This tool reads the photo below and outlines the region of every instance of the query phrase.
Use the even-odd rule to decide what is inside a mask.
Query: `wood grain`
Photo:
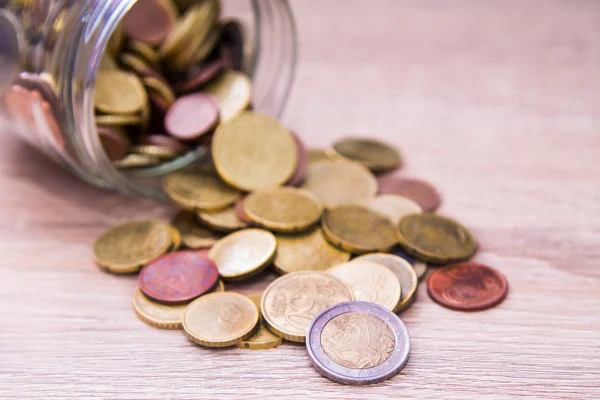
[[[585,399],[600,398],[600,2],[592,0],[472,1],[329,0],[293,2],[300,34],[301,54],[294,90],[284,120],[314,146],[323,146],[348,132],[377,136],[401,146],[408,164],[401,174],[422,177],[436,185],[445,198],[441,213],[458,219],[473,230],[482,245],[476,259],[500,269],[510,281],[510,295],[497,309],[472,314],[447,310],[431,302],[421,284],[416,304],[402,315],[413,339],[409,363],[399,376],[375,387],[346,387],[322,378],[310,365],[303,346],[287,345],[269,351],[209,350],[192,345],[180,332],[154,330],[136,319],[130,303],[136,280],[102,273],[92,262],[89,245],[104,228],[135,216],[170,217],[174,209],[148,201],[129,198],[85,185],[12,137],[0,136],[0,283],[0,398],[63,399],[316,398],[509,398],[521,397]],[[265,284],[256,281],[235,289],[250,290]]]

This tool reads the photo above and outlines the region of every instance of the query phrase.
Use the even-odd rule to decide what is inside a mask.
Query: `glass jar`
[[[160,176],[196,161],[207,154],[201,146],[172,161],[153,167],[130,171],[117,169],[106,155],[99,140],[94,120],[93,94],[96,76],[102,56],[113,31],[136,0],[0,0],[0,134],[17,134],[88,182],[125,193],[160,198],[165,197],[160,188]],[[246,28],[244,49],[246,70],[253,82],[253,107],[258,111],[278,117],[284,108],[294,76],[297,48],[295,25],[290,6],[286,0],[222,0],[222,17],[238,19]]]

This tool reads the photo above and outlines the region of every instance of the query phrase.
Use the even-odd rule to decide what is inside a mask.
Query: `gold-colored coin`
[[[390,194],[391,195],[382,195],[378,196],[369,203],[368,207],[385,215],[392,220],[393,224],[398,224],[403,217],[410,214],[422,212],[422,208],[416,203],[414,201],[403,196]]]
[[[321,149],[310,149],[309,152],[309,162],[311,163],[315,163],[321,161],[326,161],[330,160],[330,159],[325,150]]]
[[[407,253],[423,261],[436,264],[442,264],[470,259],[477,251],[477,244],[473,235],[463,226],[454,220],[433,214],[412,214],[405,217],[400,221],[399,228],[400,245]]]
[[[309,164],[307,175],[302,187],[310,191],[323,201],[327,207],[334,207],[341,204],[366,204],[374,198],[377,192],[377,182],[374,176],[368,169],[357,163],[348,161],[321,161],[315,163]]]
[[[245,229],[231,234],[218,241],[211,249],[208,255],[210,259],[214,261],[218,268],[220,276],[225,280],[240,280],[255,275],[270,264],[275,256],[277,243],[275,237],[270,232],[259,229]]]
[[[187,308],[183,317],[183,329],[189,339],[198,344],[209,347],[224,347],[231,346],[253,335],[259,321],[259,312],[256,306],[248,297],[232,292],[218,292],[202,296],[192,302]]]
[[[189,209],[215,210],[231,205],[241,196],[240,192],[228,186],[219,179],[214,170],[209,166],[200,165],[176,171],[168,175],[165,179],[163,185],[165,192],[174,202],[184,208]]]
[[[212,153],[215,166],[222,179],[232,186],[245,191],[252,191],[271,188],[285,183],[295,171],[298,159],[297,147],[291,133],[276,120],[268,116],[250,112],[246,112],[228,122],[221,124],[216,130],[212,143]]]
[[[247,75],[241,72],[230,70],[226,70],[212,80],[203,89],[203,93],[212,95],[218,101],[220,119],[221,123],[227,122],[241,114],[248,108],[252,97],[252,87],[251,82]],[[255,130],[260,128],[256,125]],[[263,145],[267,145],[266,141]]]
[[[323,271],[335,265],[348,261],[350,258],[350,253],[339,249],[333,246],[326,241],[320,227],[318,227],[309,232],[293,235],[277,235],[277,254],[274,263],[275,269],[282,274],[300,271]]]
[[[119,23],[115,28],[111,35],[107,45],[105,54],[107,53],[111,53],[115,55],[120,51],[123,46],[125,40],[125,36],[123,30],[123,24]]]
[[[169,68],[174,71],[185,71],[195,64],[200,63],[213,51],[220,38],[220,29],[213,29],[204,36],[204,28],[200,35],[194,34],[181,50],[171,58],[166,60]],[[209,23],[202,26],[211,28],[210,27]]]
[[[214,1],[212,0],[196,4],[188,9],[182,17],[176,21],[176,24],[160,46],[159,51],[160,58],[164,60],[172,57],[185,46],[195,32],[195,28],[199,27],[199,26],[206,17],[209,8]]]
[[[393,311],[398,312],[403,311],[411,305],[416,296],[418,284],[418,277],[413,267],[409,262],[398,256],[392,254],[378,253],[374,253],[361,256],[352,261],[366,261],[376,263],[384,266],[394,273],[400,283],[402,295],[401,300]]]
[[[147,94],[139,78],[135,75],[127,72],[116,70],[100,70],[97,75],[94,99],[94,105],[97,110],[109,114],[117,114],[121,115],[134,114],[140,112],[148,102]]]
[[[345,138],[336,142],[327,152],[330,157],[334,157],[338,155],[360,163],[374,172],[383,172],[399,168],[402,162],[399,151],[390,145],[378,140],[367,138]]]
[[[119,67],[113,55],[107,52],[105,52],[101,59],[99,67],[99,71],[110,70],[117,70],[120,68]]]
[[[204,249],[212,247],[221,237],[203,226],[197,221],[194,213],[189,211],[181,211],[173,218],[172,222],[173,226],[181,233],[181,239],[184,246],[191,249]]]
[[[118,126],[124,126],[141,125],[145,122],[144,117],[140,114],[123,115],[115,114],[109,114],[107,115],[95,115],[95,121],[96,125],[111,127]]]
[[[385,252],[390,250],[398,241],[397,228],[387,217],[366,207],[348,204],[349,205],[341,205],[326,211],[323,217],[322,224],[323,231],[327,240],[335,246],[347,251],[357,254],[379,251]]]
[[[151,76],[142,77],[142,81],[147,90],[156,93],[159,97],[163,99],[166,105],[170,106],[174,103],[176,99],[176,95],[166,82]]]
[[[150,64],[155,66],[159,64],[160,58],[157,52],[149,45],[143,42],[136,40],[128,40],[127,47],[134,53]]]
[[[192,64],[197,64],[201,63],[207,59],[210,54],[214,51],[221,37],[221,26],[217,25],[211,30],[205,40],[201,44],[196,51],[192,60]]]
[[[172,232],[169,224],[156,220],[141,220],[139,221],[132,221],[119,225],[108,230],[98,237],[94,244],[94,257],[98,265],[112,273],[123,274],[135,273],[145,264],[165,254],[172,242]]]
[[[350,286],[354,294],[357,301],[371,302],[382,306],[392,311],[397,308],[401,300],[402,293],[401,285],[395,274],[388,268],[380,264],[363,260],[352,260],[352,261],[337,265],[326,271],[341,280]]]
[[[140,154],[128,154],[123,158],[112,163],[116,166],[115,167],[123,169],[136,168],[140,168],[159,165],[161,161],[158,158]]]
[[[259,350],[264,350],[274,348],[279,346],[284,342],[281,338],[275,335],[270,331],[268,329],[264,323],[264,319],[260,318],[259,327],[257,331],[249,338],[238,343],[237,347],[244,349]],[[254,303],[260,312],[261,293],[257,294],[253,294],[248,296]]]
[[[244,211],[250,220],[259,226],[277,232],[296,232],[308,229],[319,221],[323,212],[324,208],[319,199],[313,194],[305,190],[289,187],[279,187],[277,188],[259,191],[252,193],[245,198],[244,203]]]
[[[211,291],[216,292],[225,292],[225,286],[223,280],[219,279],[217,284],[213,290]]]
[[[188,304],[174,305],[168,305],[157,302],[145,296],[139,288],[136,289],[133,296],[133,305],[135,313],[142,321],[151,326],[161,329],[181,329],[183,316]]]
[[[196,215],[199,220],[207,226],[216,231],[228,233],[248,227],[248,225],[239,219],[233,206],[230,206],[224,209],[207,211],[205,210],[199,210]]]
[[[133,153],[145,155],[153,158],[157,158],[161,160],[171,160],[177,157],[179,154],[171,149],[163,146],[151,145],[137,145],[130,147],[129,151]]]
[[[307,329],[311,321],[323,310],[335,304],[347,301],[353,301],[355,298],[351,288],[341,280],[328,273],[313,271],[303,271],[283,275],[271,283],[265,290],[261,299],[261,312],[265,322],[270,330],[277,335],[288,340],[301,343],[305,342]]]
[[[182,237],[180,233],[174,226],[170,225],[171,234],[172,238],[172,242],[168,252],[173,252],[177,251],[181,248],[182,242]]]

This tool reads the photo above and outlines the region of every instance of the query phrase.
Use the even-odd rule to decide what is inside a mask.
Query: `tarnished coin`
[[[240,280],[255,275],[270,264],[275,255],[277,246],[276,239],[270,232],[259,229],[246,229],[231,234],[218,241],[209,252],[209,258],[213,260],[217,265],[221,277],[225,280]]]
[[[136,315],[144,322],[151,326],[161,329],[181,329],[182,325],[182,320],[187,304],[172,305],[162,304],[155,301],[146,296],[139,288],[136,288],[133,297],[133,305]]]
[[[385,216],[366,207],[358,205],[341,205],[326,211],[323,215],[322,226],[325,236],[330,243],[344,250],[357,254],[379,251],[385,252],[390,250],[398,241],[398,236],[396,226]]]
[[[421,213],[422,211],[421,207],[413,201],[405,197],[398,195],[379,195],[369,203],[368,207],[385,215],[392,220],[393,224],[398,224],[404,216],[415,213]]]
[[[240,192],[228,186],[220,180],[213,169],[204,165],[200,165],[176,171],[168,175],[163,182],[163,187],[167,196],[177,204],[186,209],[193,209],[214,210],[226,207],[232,204],[241,196]]]
[[[272,189],[258,191],[250,194],[244,200],[244,212],[253,223],[266,229],[278,232],[296,232],[305,230],[314,225],[320,220],[324,207],[318,198],[310,192],[300,189],[289,187],[280,187]]]
[[[353,260],[353,262],[361,260],[376,263],[384,266],[394,273],[400,283],[401,289],[401,300],[393,310],[396,313],[404,310],[410,306],[415,299],[418,286],[418,278],[416,273],[411,264],[403,258],[392,254],[378,253],[374,253],[361,256]]]
[[[388,268],[380,264],[362,259],[360,260],[356,259],[349,262],[343,263],[332,267],[326,271],[343,281],[351,287],[357,301],[364,301],[378,304],[392,311],[396,310],[401,300],[401,285],[396,275]]]
[[[191,249],[203,249],[212,247],[221,237],[203,226],[197,221],[194,213],[189,211],[181,211],[173,218],[172,222],[173,226],[181,233],[181,239],[184,246]]]
[[[141,271],[138,277],[138,285],[145,295],[155,300],[166,303],[178,303],[187,302],[209,291],[214,287],[218,279],[218,270],[216,264],[210,259],[192,251],[182,251],[168,254],[146,265]]]
[[[189,339],[198,344],[209,347],[223,347],[232,346],[243,340],[252,336],[259,323],[259,311],[252,301],[248,297],[232,292],[220,292],[206,295],[194,300],[187,308],[183,317],[183,329]]]
[[[131,38],[135,39],[152,46],[160,44],[167,36],[173,27],[176,19],[176,13],[172,5],[168,0],[144,0],[135,3],[123,19],[123,30],[125,34]]]
[[[223,123],[231,120],[245,111],[250,103],[252,95],[252,88],[250,79],[243,73],[231,70],[225,70],[202,89],[204,93],[214,96],[219,104],[220,121]]]
[[[109,114],[134,114],[140,112],[148,102],[147,94],[141,81],[136,75],[130,73],[117,70],[102,70],[97,73],[94,97],[94,105],[96,110]]]
[[[114,161],[122,159],[127,153],[130,144],[126,136],[122,135],[118,133],[113,129],[105,127],[98,127],[97,129],[100,142],[106,154],[110,160]]]
[[[392,249],[391,253],[406,260],[414,269],[419,281],[421,281],[426,274],[428,269],[427,264],[412,257],[407,254],[403,251],[401,247],[398,246]]]
[[[354,300],[354,295],[351,288],[341,280],[325,272],[309,271],[304,271],[287,274],[273,281],[265,290],[261,299],[261,313],[267,325],[272,332],[285,339],[296,342],[305,343],[307,328],[316,315],[326,308],[338,303]]]
[[[308,166],[310,161],[310,156],[308,151],[304,144],[300,138],[297,134],[292,132],[293,137],[296,144],[298,156],[298,160],[295,172],[290,179],[285,183],[289,186],[298,186],[304,182],[308,170]]]
[[[295,142],[290,132],[276,120],[268,116],[250,112],[246,112],[228,122],[221,124],[216,130],[212,143],[212,153],[215,166],[221,178],[231,185],[241,190],[248,191],[271,188],[285,183],[295,171],[297,163],[297,151]]]
[[[215,100],[212,96],[201,93],[196,93],[178,98],[175,102],[169,109],[165,117],[164,123],[166,131],[171,135],[182,140],[188,140],[195,139],[208,132],[217,124],[219,116],[218,106]]]
[[[399,373],[407,362],[410,350],[410,337],[406,327],[399,317],[383,307],[375,304],[357,301],[337,304],[321,312],[309,325],[306,344],[310,360],[316,369],[327,378],[340,383],[354,385],[364,385],[377,383],[390,378]]]
[[[307,175],[303,184],[302,188],[309,190],[322,200],[327,207],[334,207],[341,204],[366,204],[375,197],[377,190],[377,181],[371,172],[360,164],[354,162],[332,161],[321,161],[309,164]]]
[[[488,266],[473,262],[466,262],[451,265],[435,270],[428,279],[427,284],[428,293],[432,300],[445,307],[457,310],[468,311],[475,311],[490,308],[500,303],[506,298],[508,291],[508,284],[506,278],[498,271]]]
[[[237,347],[244,349],[258,350],[262,350],[274,348],[279,346],[284,342],[281,338],[275,335],[266,327],[261,316],[258,330],[253,335],[247,339],[237,343]],[[248,296],[260,311],[261,292],[257,294],[253,294]]]
[[[403,218],[399,225],[399,244],[406,252],[423,261],[436,264],[441,264],[469,259],[476,253],[477,245],[474,236],[464,227],[454,220],[433,214],[412,214]]]
[[[333,156],[340,155],[346,158],[360,163],[374,172],[383,172],[399,168],[402,163],[399,151],[388,144],[378,140],[367,138],[345,138],[334,143],[330,150]]]
[[[230,206],[224,209],[205,211],[207,210],[199,210],[196,215],[199,220],[207,226],[216,231],[228,233],[248,227],[248,225],[239,219],[234,206]]]
[[[350,258],[350,253],[339,249],[333,246],[326,241],[322,232],[321,228],[318,227],[308,232],[291,235],[277,235],[277,254],[274,262],[274,266],[277,271],[282,274],[300,271],[323,271],[335,265],[348,261]]]
[[[394,194],[403,196],[412,200],[421,206],[422,210],[426,212],[431,212],[436,210],[441,204],[441,197],[435,188],[430,184],[420,180],[415,179],[401,178],[394,176],[389,175],[378,178],[379,190],[379,194]]]
[[[138,272],[140,267],[161,256],[166,252],[172,242],[171,230],[169,224],[156,220],[142,220],[127,222],[112,228],[100,235],[94,244],[94,257],[98,265],[112,273],[125,274]]]

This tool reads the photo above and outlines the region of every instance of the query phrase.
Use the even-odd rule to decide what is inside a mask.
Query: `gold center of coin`
[[[146,92],[139,78],[133,74],[116,70],[104,70],[98,72],[94,100],[95,108],[100,111],[110,114],[133,114],[141,111],[148,101]]]
[[[386,361],[393,353],[396,343],[394,333],[387,323],[378,318],[366,313],[358,312],[349,312],[338,316],[329,321],[323,329],[321,336],[321,345],[326,355],[337,364],[351,369],[364,369],[376,367]]]

